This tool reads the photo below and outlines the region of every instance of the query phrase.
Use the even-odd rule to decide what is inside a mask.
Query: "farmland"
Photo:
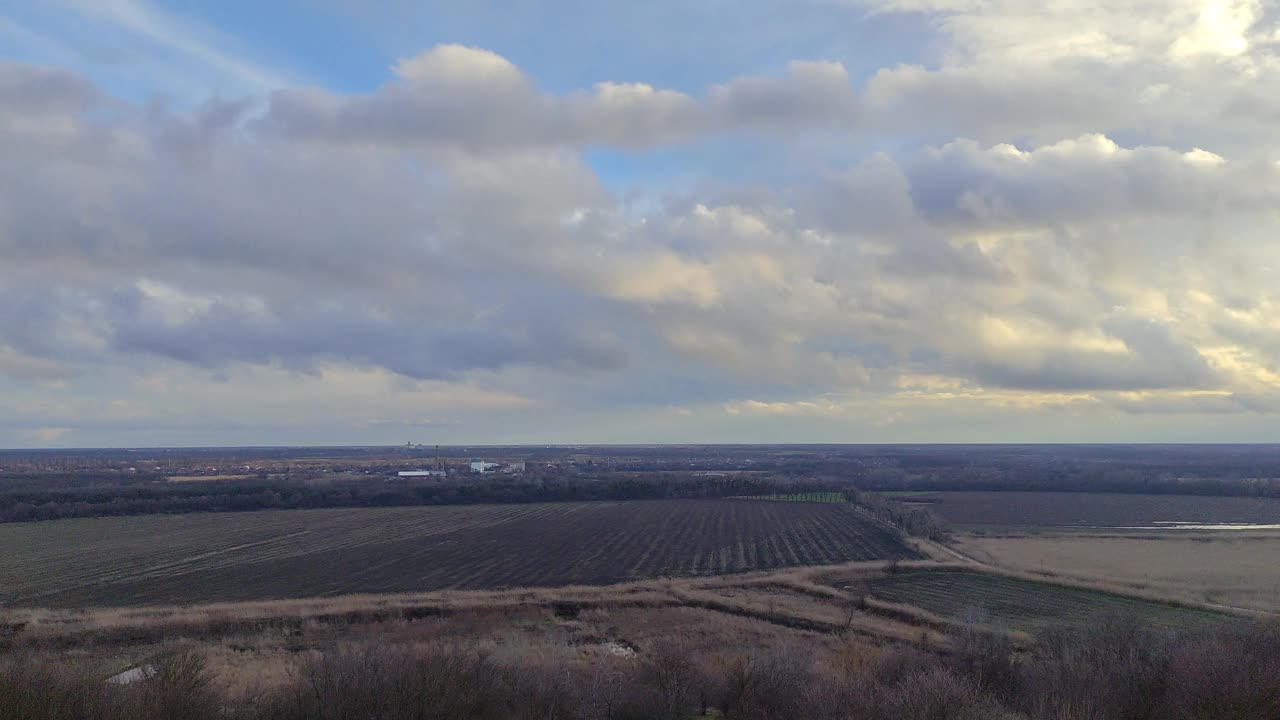
[[[1032,632],[1054,625],[1085,621],[1104,614],[1122,614],[1136,616],[1153,625],[1182,630],[1210,626],[1233,621],[1230,617],[1203,610],[1169,606],[1134,598],[1079,588],[1053,585],[1016,578],[964,571],[946,570],[942,571],[905,571],[871,578],[865,582],[872,597],[897,604],[914,606],[944,618],[963,619],[966,614],[977,613],[984,623]]]
[[[1151,533],[1099,536],[1070,532],[982,536],[970,535],[956,538],[955,547],[967,555],[987,563],[1026,572],[1052,572],[1059,575],[1092,578],[1111,584],[1202,602],[1220,603],[1267,611],[1280,611],[1280,533],[1268,532],[1196,533]]]
[[[785,502],[807,502],[840,503],[848,502],[846,495],[840,492],[807,492],[803,493],[777,494],[754,496],[749,496],[743,499],[774,501]]]
[[[935,492],[901,496],[902,501],[924,503],[945,521],[956,528],[1000,527],[1154,528],[1162,523],[1247,524],[1280,524],[1280,498],[1217,497],[1059,492]]]
[[[303,510],[82,519],[0,526],[0,603],[10,606],[72,607],[228,601],[366,593],[612,583],[646,577],[712,575],[781,567],[918,556],[891,532],[842,504],[692,500],[400,508]]]
[[[873,658],[887,647],[931,652],[954,648],[962,623],[985,619],[989,630],[1018,644],[1033,643],[1045,629],[1093,618],[1104,612],[1130,612],[1158,626],[1184,631],[1249,629],[1250,619],[1070,586],[1033,581],[1014,575],[952,563],[913,560],[891,567],[881,562],[793,568],[718,577],[639,580],[613,585],[385,594],[186,606],[84,609],[0,608],[0,656],[53,657],[74,646],[82,662],[103,678],[140,664],[177,645],[205,656],[218,684],[241,698],[288,681],[291,663],[309,651],[323,652],[359,644],[377,647],[444,640],[482,643],[489,653],[575,658],[593,667],[616,657],[619,647],[642,657],[660,647],[679,647],[702,654],[710,668],[744,654],[799,647],[836,665]]]

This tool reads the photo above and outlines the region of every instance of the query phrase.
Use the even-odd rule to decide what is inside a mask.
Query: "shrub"
[[[906,677],[886,693],[880,717],[921,720],[998,720],[1014,717],[993,699],[982,694],[977,684],[940,668]]]
[[[71,664],[58,665],[41,662],[33,662],[28,658],[16,656],[0,663],[0,718],[20,718],[32,720],[80,720],[88,717],[110,719],[122,716],[113,693],[101,683]]]
[[[1038,655],[1023,672],[1023,707],[1035,718],[1091,718],[1095,720],[1152,720],[1165,717],[1161,712],[1167,681],[1173,637],[1145,628],[1134,618],[1122,616],[1104,616],[1071,628],[1044,633],[1040,640]]]
[[[1280,717],[1280,625],[1273,624],[1259,628],[1213,636],[1203,636],[1196,642],[1182,646],[1173,654],[1169,684],[1169,716],[1187,720],[1239,720]]]
[[[209,720],[222,717],[222,702],[211,686],[203,657],[187,652],[170,652],[150,663],[155,672],[150,677],[127,685],[110,684],[72,664],[53,664],[16,657],[0,664],[0,719],[19,718],[26,720],[170,720]]]
[[[369,717],[384,720],[438,720],[503,718],[504,696],[498,668],[483,654],[475,650],[449,645],[433,645],[414,649],[394,648],[348,648],[310,658],[301,665],[295,684],[268,703],[262,714],[275,720],[362,720]]]
[[[633,691],[619,717],[652,720],[673,720],[686,718],[695,705],[701,705],[707,697],[707,678],[700,663],[694,657],[689,648],[682,644],[668,642],[657,644],[647,652],[641,654],[639,665],[634,676]]]
[[[792,646],[783,646],[765,654],[741,656],[730,661],[721,677],[715,697],[717,705],[725,718],[733,720],[782,720],[804,716],[810,704],[809,695],[816,681],[812,656]]]
[[[983,614],[975,613],[968,617],[954,638],[950,665],[955,673],[973,683],[985,693],[1004,701],[1011,699],[1016,693],[1019,683],[1019,673],[1014,646],[1007,636],[989,627]]]
[[[518,644],[506,644],[496,656],[471,645],[439,640],[391,647],[346,647],[301,658],[291,683],[258,699],[232,707],[218,694],[199,655],[175,650],[153,660],[151,677],[126,685],[109,684],[72,663],[56,664],[16,655],[0,659],[0,720],[417,720],[683,720],[712,709],[728,720],[1055,720],[1263,720],[1280,718],[1280,624],[1184,637],[1153,631],[1125,617],[1104,617],[1079,626],[1044,632],[1030,650],[1021,652],[977,622],[958,634],[946,657],[900,647],[873,649],[846,641],[845,648],[822,665],[800,647],[783,645],[766,652],[741,655],[715,667],[683,644],[657,644],[634,658],[599,657],[586,664],[577,650],[542,655]]]
[[[201,720],[220,716],[222,702],[212,686],[204,657],[191,651],[176,651],[164,655],[150,663],[155,672],[148,678],[125,687],[122,690],[133,718],[154,718],[168,720]]]

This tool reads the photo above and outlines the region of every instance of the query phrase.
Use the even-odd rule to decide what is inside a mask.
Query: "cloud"
[[[1097,133],[1026,149],[961,140],[919,150],[901,164],[883,153],[786,194],[742,203],[675,205],[647,218],[628,217],[576,155],[561,149],[430,150],[406,156],[395,148],[309,144],[241,128],[241,106],[212,103],[185,113],[126,113],[105,124],[88,119],[104,100],[73,75],[11,66],[0,89],[48,115],[44,123],[7,126],[5,149],[41,172],[2,174],[7,202],[2,246],[24,272],[8,272],[0,331],[14,355],[59,367],[146,355],[213,369],[244,362],[308,371],[324,362],[370,365],[413,378],[451,379],[528,365],[558,372],[624,373],[641,342],[658,342],[679,357],[803,393],[892,383],[901,371],[962,375],[991,386],[1046,389],[1203,388],[1221,381],[1197,346],[1216,339],[1207,329],[1125,311],[1123,294],[1148,284],[1143,267],[1115,263],[1156,261],[1172,244],[1131,246],[1123,256],[1100,256],[1089,231],[1115,232],[1114,223],[1162,222],[1181,213],[1229,210],[1242,221],[1275,206],[1274,168],[1235,162],[1200,149],[1126,148]],[[520,71],[493,53],[454,47],[434,50],[399,66],[405,81],[517,91],[532,87]],[[836,77],[839,71],[805,66],[792,74]],[[56,282],[36,281],[33,270],[56,270]]]
[[[1176,59],[1189,59],[1204,55],[1230,58],[1238,57],[1248,51],[1251,45],[1249,32],[1260,14],[1261,4],[1258,0],[1213,0],[1202,5],[1193,26],[1175,40],[1169,47],[1169,54]]]
[[[867,85],[867,104],[888,128],[944,131],[989,142],[1028,137],[1040,143],[1087,133],[1125,129],[1170,140],[1191,141],[1207,129],[1239,148],[1260,136],[1274,119],[1278,105],[1258,92],[1280,83],[1280,68],[1271,51],[1275,21],[1257,0],[1184,0],[1156,3],[1049,2],[1032,5],[1014,0],[975,3],[939,1],[868,0],[861,4],[879,13],[918,13],[928,15],[942,31],[943,51],[936,66],[919,63],[881,69]]]
[[[243,408],[278,401],[263,426],[314,430],[344,415],[364,432],[419,426],[513,438],[558,423],[577,428],[659,427],[666,421],[806,429],[880,421],[907,429],[994,412],[1002,422],[1034,412],[1136,418],[1143,414],[1272,413],[1280,379],[1276,229],[1280,222],[1280,149],[1263,126],[1277,72],[1265,36],[1269,15],[1245,3],[1213,15],[1197,4],[1147,10],[1065,2],[1043,9],[998,1],[876,4],[878,11],[924,13],[938,30],[939,56],[877,69],[809,59],[731,74],[696,91],[616,79],[548,92],[531,73],[489,48],[441,44],[396,62],[383,86],[354,94],[272,80],[268,101],[210,99],[177,107],[127,102],[69,70],[0,63],[0,366],[9,438],[32,428],[76,428],[76,439],[167,425],[198,434],[177,405],[205,405],[230,438],[252,433]],[[592,151],[623,148],[621,161]]]
[[[964,140],[920,152],[907,167],[914,204],[934,221],[975,223],[984,226],[1021,223],[1072,222],[1141,214],[1167,216],[1201,212],[1206,206],[1228,211],[1255,211],[1274,202],[1275,169],[1254,162],[1227,163],[1221,156],[1197,147],[1181,152],[1165,147],[1123,148],[1104,135],[1092,134],[1023,151],[1007,143],[985,148],[972,141]]]
[[[849,74],[841,63],[792,61],[782,77],[744,76],[710,90],[710,103],[719,127],[731,129],[756,126],[783,131],[828,125],[835,126],[851,126],[857,120],[859,101],[851,85]]]
[[[829,416],[842,414],[846,410],[842,406],[829,400],[812,401],[768,402],[753,400],[745,400],[726,403],[724,409],[729,415],[757,415],[783,417],[806,416]]]
[[[17,380],[34,382],[53,383],[65,380],[75,375],[74,370],[58,361],[24,354],[0,345],[0,375],[6,375]]]
[[[1272,414],[1280,409],[1280,398],[1273,394],[1258,396],[1241,393],[1209,391],[1205,392],[1166,393],[1119,393],[1114,397],[1108,399],[1108,403],[1123,412],[1135,415],[1178,415],[1183,414],[1206,415]]]
[[[283,89],[274,93],[261,129],[278,137],[423,148],[447,146],[467,149],[607,145],[636,148],[683,141],[716,132],[757,129],[780,130],[849,126],[855,121],[857,101],[846,70],[834,62],[792,62],[783,76],[745,76],[711,89],[702,100],[673,90],[659,89],[643,83],[601,82],[590,91],[559,95],[545,93],[520,69],[492,51],[456,45],[441,45],[396,63],[396,79],[368,95],[343,97],[318,89]]]
[[[22,432],[25,436],[41,445],[51,445],[60,443],[63,438],[74,432],[74,428],[64,427],[41,427]]]
[[[1126,346],[1122,352],[1092,351],[1071,348],[1047,347],[1020,353],[990,353],[974,364],[973,377],[981,383],[997,387],[1052,391],[1105,390],[1155,388],[1197,388],[1215,385],[1217,378],[1207,362],[1190,344],[1171,337],[1166,329],[1152,324],[1138,323],[1116,332]]]

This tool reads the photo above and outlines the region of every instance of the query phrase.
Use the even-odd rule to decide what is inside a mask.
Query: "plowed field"
[[[1280,499],[1266,498],[1049,492],[973,492],[922,493],[909,495],[889,494],[902,501],[927,503],[927,507],[956,529],[995,527],[1000,528],[1031,527],[1069,527],[1083,529],[1121,529],[1158,528],[1171,529],[1179,525],[1222,524],[1280,524]]]
[[[650,577],[710,575],[789,566],[917,557],[890,532],[843,504],[715,500],[277,511],[86,519],[0,525],[0,605],[68,607],[211,602],[366,593],[611,583]]]

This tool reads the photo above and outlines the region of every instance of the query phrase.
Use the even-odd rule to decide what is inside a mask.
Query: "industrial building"
[[[470,472],[483,474],[499,466],[499,463],[486,462],[479,459],[472,459],[470,463]]]

